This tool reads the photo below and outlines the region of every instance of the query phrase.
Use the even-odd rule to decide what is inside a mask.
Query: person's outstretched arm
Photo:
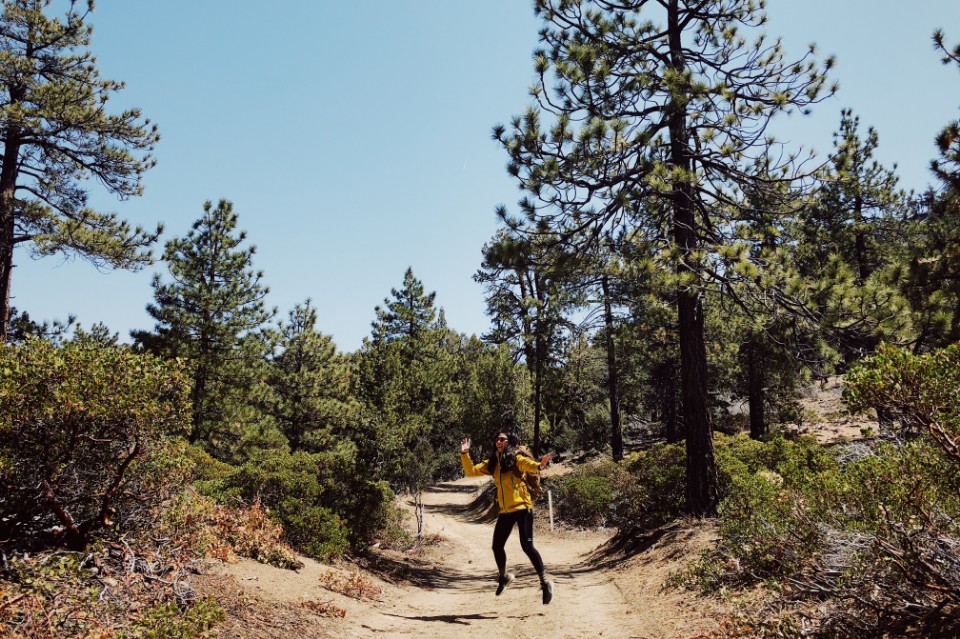
[[[469,454],[471,443],[470,438],[466,438],[461,441],[461,452],[460,457],[464,472],[466,476],[474,476],[489,475],[493,474],[487,468],[488,461],[485,460],[479,464],[474,465]]]
[[[552,457],[552,453],[546,453],[541,459],[540,463],[523,455],[517,455],[517,468],[522,472],[530,473],[531,472],[535,473],[546,467]]]

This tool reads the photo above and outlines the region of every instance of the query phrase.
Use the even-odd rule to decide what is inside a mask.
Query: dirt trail
[[[506,636],[515,639],[534,638],[689,639],[714,626],[709,605],[690,594],[662,590],[664,579],[709,542],[710,534],[697,526],[681,526],[647,541],[642,551],[627,559],[597,553],[610,539],[612,532],[550,531],[546,506],[538,509],[535,542],[556,585],[553,603],[544,607],[537,577],[521,549],[515,529],[507,544],[508,566],[518,578],[500,597],[495,597],[495,566],[490,548],[493,524],[467,509],[489,478],[467,478],[439,485],[424,495],[424,536],[434,542],[416,554],[381,553],[376,563],[380,572],[398,577],[390,582],[378,580],[369,573],[361,573],[363,579],[382,589],[374,598],[351,599],[326,590],[322,582],[332,569],[308,560],[301,571],[291,572],[247,561],[225,567],[226,574],[248,595],[244,622],[233,618],[217,635],[223,637],[270,637],[378,639]],[[346,612],[343,618],[320,618],[300,606],[304,601],[336,606]]]

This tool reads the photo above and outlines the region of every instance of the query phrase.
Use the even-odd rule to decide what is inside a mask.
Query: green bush
[[[901,445],[882,443],[877,447],[875,454],[847,465],[841,495],[843,510],[835,516],[839,525],[856,532],[885,537],[889,537],[892,525],[929,526],[959,537],[960,527],[954,523],[960,519],[960,478],[955,465],[929,440],[914,440]]]
[[[651,527],[659,526],[683,514],[685,505],[686,453],[682,444],[662,444],[632,455],[625,460],[625,466],[632,480],[622,486],[615,504],[613,523],[621,528],[630,526]]]
[[[578,470],[572,475],[564,479],[558,489],[557,512],[560,518],[574,525],[585,526],[601,526],[606,524],[612,507],[615,482],[610,473],[598,473],[596,467],[589,470]]]
[[[954,345],[942,350],[918,356],[904,350],[882,345],[875,356],[860,363],[846,375],[844,397],[856,409],[877,408],[901,424],[902,440],[878,445],[874,453],[847,465],[841,493],[842,508],[838,508],[832,522],[850,537],[869,540],[856,551],[842,554],[843,579],[830,582],[837,598],[851,602],[851,606],[834,608],[824,621],[825,631],[836,637],[880,636],[927,637],[960,636],[960,522],[960,357],[960,347]]]
[[[147,608],[140,613],[132,629],[118,632],[117,639],[189,639],[206,636],[209,630],[226,619],[225,611],[213,599],[204,598],[185,610],[181,610],[175,602],[163,602]]]
[[[789,486],[798,486],[807,483],[809,479],[825,472],[831,473],[837,471],[838,465],[833,455],[812,437],[801,437],[794,440],[779,436],[763,441],[752,439],[742,433],[735,436],[718,436],[715,441],[715,449],[720,480],[721,494],[725,492],[736,477],[751,475],[763,470],[772,471],[782,476]]]
[[[920,438],[903,443],[884,443],[877,446],[875,453],[846,465],[839,493],[840,505],[824,517],[835,543],[828,563],[812,571],[807,581],[817,582],[820,591],[829,591],[837,601],[851,602],[848,606],[832,606],[823,620],[823,635],[843,639],[866,636],[939,637],[960,636],[960,611],[955,604],[960,598],[960,488],[956,464],[929,438]]]
[[[818,636],[845,638],[869,636],[956,636],[960,629],[960,554],[956,550],[960,536],[960,474],[956,472],[960,457],[955,443],[960,432],[960,353],[955,348],[922,357],[885,347],[848,374],[846,398],[858,407],[879,407],[901,421],[903,438],[886,442],[864,442],[827,449],[808,439],[757,442],[742,438],[718,438],[716,448],[723,495],[718,551],[698,562],[690,571],[703,587],[714,588],[733,580],[789,577],[794,599],[807,595],[821,601]]]
[[[799,573],[817,560],[826,546],[824,518],[837,508],[843,488],[842,474],[838,460],[812,438],[787,439],[779,436],[762,442],[738,434],[731,437],[719,436],[715,443],[722,499],[719,508],[719,542],[716,552],[703,557],[692,570],[694,580],[706,589],[712,590],[726,582],[761,579],[778,579]]]
[[[135,524],[136,515],[161,499],[183,478],[187,463],[176,448],[164,445],[164,437],[182,433],[187,422],[189,384],[181,366],[118,347],[103,347],[92,341],[70,342],[61,347],[33,338],[18,346],[0,346],[0,537],[21,539],[52,529],[62,530],[62,538],[70,547],[83,548],[97,530],[119,523]]]
[[[384,482],[371,481],[363,472],[350,445],[334,451],[321,453],[273,451],[260,451],[250,460],[216,479],[205,481],[201,485],[205,492],[223,501],[239,500],[250,504],[258,498],[272,518],[283,526],[289,543],[302,552],[324,560],[340,556],[349,548],[360,549],[372,542],[384,531],[395,534],[397,516],[395,511],[394,494]]]
[[[681,445],[660,445],[630,456],[620,466],[608,459],[581,467],[569,476],[560,480],[558,491],[558,513],[560,518],[575,525],[586,526],[608,525],[622,528],[658,526],[681,515],[684,502],[685,453]]]
[[[737,560],[740,566],[752,575],[764,578],[794,574],[816,555],[824,542],[817,523],[808,516],[802,499],[797,492],[785,487],[781,477],[769,471],[760,471],[754,474],[736,477],[729,488],[729,493],[720,506],[720,535],[725,553]]]
[[[274,512],[283,525],[288,542],[305,554],[324,560],[340,557],[349,546],[349,537],[347,527],[344,521],[329,509],[322,506],[305,506],[302,499],[286,498]]]
[[[956,463],[960,463],[960,343],[947,348],[917,357],[904,349],[882,345],[875,356],[864,361],[850,371],[845,381],[844,398],[853,409],[883,408],[888,415],[899,420],[905,429],[924,431]]]

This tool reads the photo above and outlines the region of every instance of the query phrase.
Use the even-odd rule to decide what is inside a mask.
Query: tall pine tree
[[[359,406],[351,393],[352,372],[347,358],[338,352],[332,338],[316,330],[317,311],[308,300],[290,311],[287,321],[280,326],[278,346],[279,352],[271,359],[268,381],[272,391],[268,410],[289,442],[291,452],[306,450],[314,452],[331,448],[337,437],[344,434],[359,417]]]
[[[538,105],[493,133],[510,154],[510,170],[530,196],[520,203],[529,221],[561,233],[590,231],[598,236],[606,226],[628,223],[667,229],[662,257],[674,266],[680,347],[682,409],[686,427],[688,509],[694,515],[714,514],[718,497],[718,481],[707,398],[707,365],[704,339],[703,284],[718,273],[710,268],[711,248],[730,243],[726,216],[736,209],[743,187],[756,182],[752,167],[759,157],[777,157],[780,150],[770,138],[769,123],[777,113],[806,108],[830,91],[812,52],[797,61],[786,62],[780,42],[770,41],[762,34],[749,43],[741,30],[756,32],[766,21],[762,2],[751,0],[630,0],[626,2],[535,0],[535,13],[544,21],[541,37],[544,48],[535,54],[539,82],[532,90]],[[790,178],[794,158],[788,155],[787,162],[770,170]],[[665,206],[645,208],[646,198],[657,198]],[[650,219],[648,212],[666,211],[666,219]],[[544,114],[552,121],[541,125]]]
[[[414,338],[429,328],[436,319],[436,310],[434,306],[435,292],[425,293],[423,285],[413,274],[412,267],[408,267],[404,275],[403,284],[400,289],[391,289],[392,299],[388,298],[384,300],[383,306],[376,307],[375,312],[377,317],[373,324],[373,339],[378,340],[391,341],[405,337]]]
[[[159,138],[158,131],[133,108],[112,115],[106,110],[111,96],[123,88],[122,83],[101,78],[94,55],[87,49],[93,29],[86,22],[94,1],[70,2],[63,18],[47,16],[50,0],[3,0],[0,5],[0,142],[3,146],[0,161],[0,344],[8,338],[14,247],[28,244],[37,256],[61,252],[78,255],[99,264],[119,268],[137,268],[151,261],[148,248],[161,232],[131,226],[114,214],[90,209],[86,181],[93,178],[122,200],[142,193],[141,176],[155,164],[150,151]]]
[[[216,454],[227,454],[246,425],[254,420],[253,400],[262,375],[262,363],[270,347],[263,328],[276,312],[263,303],[269,290],[262,284],[263,273],[252,270],[253,246],[243,246],[247,233],[237,230],[238,217],[229,201],[221,200],[215,208],[210,201],[204,204],[204,212],[185,237],[173,239],[167,243],[163,258],[171,273],[167,282],[157,274],[153,281],[155,302],[146,308],[156,322],[153,332],[135,331],[132,336],[141,347],[165,357],[179,357],[191,361],[193,378],[191,442],[203,442]]]
[[[487,314],[494,326],[487,337],[491,342],[511,344],[522,354],[531,376],[533,391],[533,453],[539,454],[542,442],[542,426],[544,410],[544,389],[550,366],[556,361],[557,354],[567,322],[565,314],[573,305],[570,285],[574,259],[558,250],[547,236],[528,236],[509,230],[501,230],[483,249],[483,264],[473,278],[486,288]]]
[[[935,139],[940,154],[939,158],[931,161],[931,168],[935,175],[949,188],[956,192],[960,192],[960,119],[949,122]],[[940,52],[942,63],[946,65],[954,63],[960,68],[960,44],[955,44],[952,49],[946,45],[944,31],[938,30],[933,33],[933,41],[935,49]]]
[[[376,310],[377,318],[372,324],[371,336],[365,339],[355,358],[357,369],[357,394],[376,426],[376,461],[384,475],[396,486],[409,489],[416,493],[439,471],[436,462],[438,451],[453,449],[457,435],[451,430],[458,421],[460,406],[457,352],[460,346],[459,337],[445,325],[442,310],[438,313],[434,305],[435,293],[427,293],[422,283],[408,267],[401,288],[391,290],[391,295]]]
[[[939,189],[931,189],[923,198],[927,214],[920,217],[913,255],[906,278],[906,289],[917,318],[918,335],[914,345],[914,352],[943,347],[960,340],[960,120],[953,120],[946,125],[935,139],[938,157],[931,161],[930,168],[939,182]],[[956,64],[960,70],[960,43],[949,48],[940,29],[933,34],[933,42],[944,64]]]

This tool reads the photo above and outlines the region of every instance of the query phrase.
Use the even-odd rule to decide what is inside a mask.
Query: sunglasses
[[[509,438],[505,437],[500,436],[502,437],[497,437],[496,441],[508,441],[506,440]]]

